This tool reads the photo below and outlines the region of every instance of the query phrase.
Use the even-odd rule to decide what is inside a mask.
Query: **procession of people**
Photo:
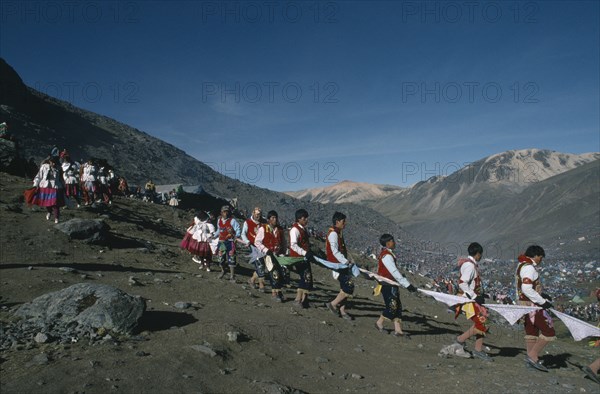
[[[295,298],[290,301],[295,308],[306,309],[312,307],[310,294],[314,291],[313,264],[330,269],[333,277],[339,283],[339,292],[323,306],[337,317],[350,321],[356,319],[349,311],[349,302],[354,295],[356,278],[367,272],[364,276],[377,280],[373,295],[382,295],[382,310],[374,325],[378,332],[386,334],[385,322],[393,323],[392,335],[407,340],[411,337],[402,328],[403,309],[400,288],[415,294],[418,289],[399,271],[396,254],[396,241],[392,234],[382,234],[378,240],[381,247],[375,272],[365,271],[351,260],[344,235],[347,219],[343,212],[335,212],[331,219],[331,225],[325,232],[325,256],[316,256],[311,247],[311,236],[308,228],[309,214],[304,208],[294,212],[295,222],[286,230],[279,223],[279,214],[271,209],[264,218],[261,207],[255,207],[248,218],[240,222],[235,218],[229,205],[223,205],[218,218],[204,210],[197,211],[192,222],[186,229],[180,246],[190,252],[192,261],[201,269],[211,272],[214,257],[219,268],[218,279],[224,278],[228,274],[229,281],[237,284],[236,273],[239,262],[238,247],[250,248],[249,259],[253,272],[247,283],[256,290],[267,294],[269,285],[273,302],[286,302],[283,288],[295,285]],[[126,180],[115,176],[114,170],[105,160],[91,159],[81,163],[72,160],[68,152],[54,147],[50,156],[43,160],[33,182],[35,193],[31,202],[46,209],[46,219],[59,223],[61,209],[70,199],[72,205],[78,207],[99,203],[111,205],[113,194],[129,192]],[[553,320],[550,314],[552,297],[542,290],[539,268],[545,256],[545,250],[539,245],[531,245],[519,258],[515,273],[515,288],[518,306],[534,307],[521,318],[524,326],[526,355],[525,364],[536,371],[549,372],[540,359],[543,349],[556,338]],[[458,259],[457,294],[461,301],[452,305],[457,316],[463,315],[472,323],[468,329],[456,337],[453,343],[442,348],[444,355],[467,358],[476,358],[489,362],[495,361],[484,349],[484,339],[489,333],[489,312],[484,300],[488,297],[484,290],[478,264],[484,254],[483,245],[473,241],[468,247],[468,257]],[[156,187],[150,179],[145,187],[144,199],[152,203]],[[586,375],[597,380],[598,361],[585,368]],[[473,349],[467,352],[467,340],[475,338]]]

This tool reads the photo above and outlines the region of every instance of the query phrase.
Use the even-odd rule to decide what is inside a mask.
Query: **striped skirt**
[[[65,205],[64,189],[44,188],[39,188],[34,202],[37,205],[41,207],[51,207],[56,206],[61,207]]]

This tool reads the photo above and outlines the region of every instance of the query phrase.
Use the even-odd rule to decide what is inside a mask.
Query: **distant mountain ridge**
[[[434,241],[442,245],[462,244],[470,240],[477,240],[492,245],[497,256],[512,257],[525,247],[521,244],[527,240],[550,245],[564,245],[567,239],[592,238],[596,242],[570,245],[575,253],[583,252],[600,255],[600,191],[598,171],[600,153],[573,154],[537,149],[524,149],[504,152],[480,159],[447,176],[435,176],[404,189],[391,187],[391,192],[381,198],[357,198],[353,201],[370,207],[395,221],[417,237]],[[346,195],[353,196],[365,195],[364,190],[375,190],[378,185],[356,184],[358,191],[352,192],[353,182],[346,181],[326,188],[310,189],[290,194],[314,201],[341,201]]]
[[[285,192],[286,194],[299,199],[323,203],[363,203],[368,201],[381,199],[400,192],[405,189],[401,187],[390,185],[382,185],[356,182],[345,180],[331,186],[293,191]]]

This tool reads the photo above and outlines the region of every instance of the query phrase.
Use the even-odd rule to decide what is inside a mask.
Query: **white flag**
[[[427,295],[431,296],[437,300],[449,306],[453,306],[455,305],[468,303],[470,302],[475,302],[465,297],[458,296],[421,289],[420,288],[417,290]]]
[[[512,326],[524,315],[530,312],[540,309],[539,307],[533,306],[507,305],[505,304],[483,304],[487,308],[493,310],[498,313],[508,321]]]
[[[600,336],[600,328],[575,318],[564,313],[559,312],[554,309],[549,310],[558,317],[565,325],[568,329],[572,335],[575,341],[579,341],[587,337],[595,337]]]

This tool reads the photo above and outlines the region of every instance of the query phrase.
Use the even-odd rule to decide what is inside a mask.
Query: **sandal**
[[[411,339],[409,334],[404,333],[400,333],[395,331],[391,334],[395,337],[403,338],[409,340]]]
[[[326,302],[326,306],[334,315],[339,316],[339,312],[329,301],[327,304]]]
[[[586,366],[582,368],[583,371],[586,375],[588,377],[595,382],[600,384],[600,380],[597,374],[594,373],[592,369],[588,366]]]

